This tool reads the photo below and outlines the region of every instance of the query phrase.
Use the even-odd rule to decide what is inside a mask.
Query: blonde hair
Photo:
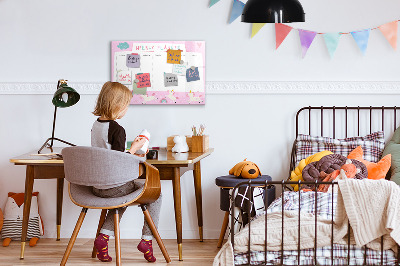
[[[108,119],[113,120],[117,119],[119,114],[125,107],[130,101],[132,97],[132,93],[127,87],[122,84],[118,82],[113,82],[107,81],[103,86],[98,96],[95,108],[93,114],[97,116],[102,116]]]

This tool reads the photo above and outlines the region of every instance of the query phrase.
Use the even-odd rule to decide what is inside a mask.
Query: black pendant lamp
[[[305,22],[305,14],[303,8],[301,4],[298,0],[249,0],[245,5],[242,13],[242,17],[241,21],[248,23],[282,23],[301,22]]]

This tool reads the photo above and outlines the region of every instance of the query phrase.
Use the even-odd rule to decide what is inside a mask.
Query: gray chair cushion
[[[96,208],[104,208],[108,207],[117,206],[131,201],[137,197],[143,190],[144,186],[137,190],[132,193],[125,196],[113,198],[103,198],[96,196],[92,192],[92,187],[88,186],[79,185],[70,183],[70,195],[73,200],[78,204],[82,206],[87,206]],[[145,180],[138,180],[134,182],[145,182]]]
[[[122,185],[134,179],[138,178],[139,174],[139,163],[144,161],[145,159],[134,155],[118,151],[110,150],[104,148],[75,146],[62,149],[62,153],[64,164],[65,179],[72,183],[85,186],[93,186],[98,188],[107,187],[114,187]]]

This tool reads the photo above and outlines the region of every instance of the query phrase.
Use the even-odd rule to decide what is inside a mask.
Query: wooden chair
[[[159,173],[156,168],[137,157],[126,153],[101,148],[87,147],[77,147],[72,147],[64,148],[62,152],[64,163],[65,178],[70,182],[69,187],[69,196],[73,203],[81,207],[82,210],[75,227],[60,265],[65,265],[67,261],[84,219],[88,209],[102,209],[96,236],[97,237],[102,226],[105,220],[106,214],[108,209],[117,209],[114,218],[116,265],[121,265],[120,230],[118,208],[133,205],[139,205],[144,213],[145,219],[149,226],[158,244],[167,263],[171,261],[166,249],[145,204],[151,203],[158,199],[161,192],[161,187]],[[126,196],[115,198],[103,198],[95,196],[91,190],[91,186],[111,185],[115,185],[119,183],[128,182],[134,176],[140,176],[145,177],[144,181],[144,187]],[[96,251],[93,247],[92,257],[96,257]],[[138,170],[138,160],[141,162]]]

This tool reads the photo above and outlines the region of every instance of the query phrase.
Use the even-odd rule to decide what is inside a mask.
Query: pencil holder
[[[192,136],[191,147],[192,148],[191,151],[194,152],[204,152],[208,150],[209,148],[209,136],[207,135],[203,135],[201,136]]]

